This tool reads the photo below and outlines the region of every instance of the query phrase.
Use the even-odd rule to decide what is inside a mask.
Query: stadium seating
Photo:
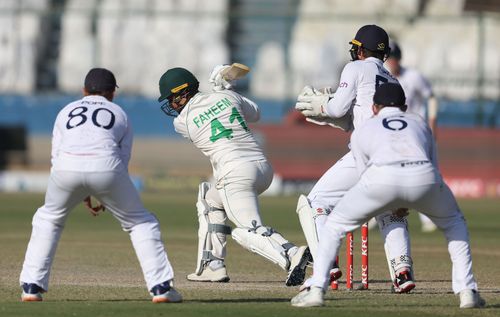
[[[92,35],[92,21],[91,16],[96,4],[96,0],[83,1],[73,0],[69,0],[66,5],[66,9],[62,19],[62,31],[60,45],[60,54],[58,68],[59,87],[62,91],[69,92],[77,92],[81,90],[82,86],[82,80],[89,68],[96,64],[95,60],[96,56],[94,49],[96,44]]]
[[[498,54],[500,25],[498,18],[494,16],[486,16],[481,20],[474,16],[464,15],[463,8],[464,2],[452,0],[428,0],[423,8],[418,0],[390,0],[364,0],[353,2],[330,0],[319,1],[311,0],[303,0],[300,4],[291,40],[289,54],[290,67],[294,80],[292,91],[297,92],[306,84],[317,86],[335,85],[343,65],[348,61],[348,43],[360,26],[372,23],[381,25],[395,38],[400,42],[403,52],[403,64],[418,69],[432,80],[437,96],[453,99],[468,100],[481,96],[488,99],[497,99],[500,94],[498,79],[500,75],[500,58]],[[484,21],[484,35],[481,40],[481,21]],[[478,91],[479,81],[483,87]],[[486,46],[479,43],[487,41]]]
[[[121,91],[128,93],[156,96],[158,79],[166,69],[177,66],[188,68],[201,78],[202,89],[207,88],[206,78],[214,65],[229,62],[229,53],[225,40],[228,0],[209,1],[191,0],[176,1],[172,0],[145,0],[123,1],[116,0],[88,1],[76,12],[72,13],[70,9],[82,4],[77,0],[70,0],[65,13],[59,72],[60,88],[64,91],[73,92],[82,85],[73,79],[82,77],[83,72],[94,66],[108,67],[116,73]],[[93,28],[96,34],[92,34]]]
[[[274,100],[282,100],[286,95],[288,85],[287,81],[285,59],[285,53],[283,48],[279,43],[273,42],[269,42],[261,46],[256,57],[256,63],[253,69],[254,74],[252,78],[250,89],[251,94],[263,98]]]
[[[47,7],[48,0],[1,0],[0,5],[0,91],[5,91],[21,93],[32,92],[35,86],[35,77],[36,53],[38,34],[40,27],[40,17],[39,12]]]
[[[82,87],[81,80],[90,67],[97,66],[108,67],[116,73],[122,93],[157,97],[157,80],[166,69],[177,66],[189,68],[199,77],[202,90],[208,89],[206,79],[213,65],[235,61],[247,63],[253,70],[239,87],[248,88],[255,97],[276,100],[294,99],[303,86],[308,84],[320,87],[336,85],[343,67],[349,59],[348,43],[361,25],[375,23],[382,25],[401,43],[404,64],[418,69],[431,80],[438,97],[466,101],[480,97],[496,101],[500,95],[500,56],[497,51],[500,46],[500,20],[497,13],[485,14],[482,18],[464,11],[465,0],[360,0],[353,2],[338,0],[147,0],[68,0],[64,1],[34,0],[0,0],[0,92],[15,93],[31,93],[36,90],[47,70],[54,79],[54,84],[46,86],[67,93],[77,93]],[[48,37],[44,34],[48,19],[60,19],[60,35]],[[59,16],[55,3],[64,3],[63,14]],[[53,60],[47,60],[47,47],[54,52]],[[59,30],[57,26],[49,30],[57,34]],[[268,82],[274,83],[270,90]],[[47,64],[52,65],[40,70]]]

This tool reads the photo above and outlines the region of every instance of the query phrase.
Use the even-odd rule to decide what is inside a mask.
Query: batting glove
[[[210,72],[209,82],[212,86],[212,90],[215,92],[233,88],[232,87],[232,84],[224,79],[222,75],[223,71],[232,66],[230,65],[218,65],[213,68],[213,69],[211,73]]]

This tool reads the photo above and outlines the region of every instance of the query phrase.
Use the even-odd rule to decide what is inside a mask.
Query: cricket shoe
[[[206,265],[202,272],[200,274],[194,273],[188,275],[186,280],[197,282],[229,282],[230,279],[227,273],[226,267],[223,265],[217,268],[213,268],[209,265]]]
[[[151,293],[153,303],[175,303],[182,302],[182,298],[181,294],[176,291],[172,286],[171,280],[154,286],[150,291],[150,295]]]
[[[309,247],[305,246],[300,246],[296,252],[290,259],[290,265],[287,278],[285,282],[286,286],[296,286],[302,284],[305,278],[305,274],[308,263],[313,260],[309,250]]]
[[[394,289],[395,293],[408,293],[416,287],[416,285],[414,281],[413,280],[412,274],[408,270],[404,270],[397,274],[396,278],[394,282]]]
[[[24,302],[31,302],[42,301],[43,299],[41,294],[45,291],[42,288],[37,285],[33,283],[23,283],[22,286],[23,291],[22,293],[21,300]]]
[[[464,289],[466,290],[462,290],[459,294],[460,300],[460,308],[468,309],[469,308],[479,308],[484,307],[486,303],[484,299],[482,298],[481,297],[477,291],[472,289]]]
[[[309,307],[324,306],[324,298],[323,300],[324,293],[323,289],[319,287],[312,286],[308,287],[302,289],[300,293],[293,297],[291,301],[291,305],[297,307]]]

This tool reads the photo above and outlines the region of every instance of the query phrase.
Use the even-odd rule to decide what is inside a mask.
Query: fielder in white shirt
[[[408,112],[417,114],[426,119],[435,138],[436,134],[438,104],[437,100],[433,93],[431,85],[427,79],[415,69],[407,68],[401,65],[402,54],[401,49],[395,41],[390,41],[391,51],[385,65],[394,77],[396,77],[405,92],[408,108]],[[420,213],[419,215],[422,225],[422,232],[431,232],[437,229],[434,223],[426,216]]]
[[[285,281],[287,286],[298,285],[302,283],[305,277],[306,264],[311,260],[309,250],[306,246],[297,247],[272,228],[263,225],[259,211],[258,196],[270,186],[273,176],[272,168],[248,127],[247,122],[254,122],[260,119],[260,110],[254,102],[229,89],[232,85],[223,79],[221,74],[227,66],[217,66],[212,73],[210,81],[213,85],[213,92],[205,93],[198,91],[199,83],[195,76],[185,68],[173,68],[164,73],[159,82],[160,96],[159,101],[164,103],[161,108],[167,114],[175,117],[173,122],[176,131],[192,142],[211,161],[215,183],[202,182],[199,187],[198,200],[196,204],[199,222],[198,239],[198,258],[195,272],[187,276],[187,280],[201,282],[228,282],[229,278],[224,262],[226,254],[226,235],[230,234],[243,247],[266,258],[289,273]],[[233,230],[225,224],[227,217],[236,226]]]
[[[389,38],[386,32],[381,27],[374,25],[366,25],[360,28],[351,42],[350,53],[353,61],[347,64],[342,71],[339,86],[333,96],[319,92],[307,86],[298,99],[296,109],[302,112],[309,121],[320,124],[328,124],[349,131],[360,126],[372,116],[371,108],[376,87],[386,82],[397,83],[396,79],[384,68],[383,61],[389,52]],[[356,169],[353,153],[350,151],[325,172],[315,185],[307,197],[300,196],[297,207],[297,212],[313,258],[316,252],[318,238],[321,234],[321,228],[328,214],[343,196],[359,179]],[[390,210],[376,217],[382,235],[391,277],[396,292],[403,293],[411,291],[415,286],[413,275],[410,242],[407,226],[407,218],[403,215],[393,215]],[[331,281],[338,279],[342,275],[336,263],[331,272]]]
[[[346,193],[328,216],[320,237],[317,256],[314,260],[313,276],[304,283],[299,294],[292,299],[291,305],[301,307],[324,305],[323,296],[329,280],[329,271],[339,249],[346,232],[353,231],[369,219],[387,210],[404,211],[410,208],[423,212],[430,217],[443,232],[448,242],[448,250],[453,264],[452,285],[455,294],[460,294],[460,308],[470,308],[483,306],[484,302],[477,292],[477,285],[472,272],[472,264],[468,232],[465,220],[452,193],[441,177],[438,167],[433,137],[429,128],[420,116],[406,112],[404,91],[398,84],[388,83],[377,88],[373,101],[373,112],[375,116],[356,129],[351,136],[351,145],[356,164],[356,169],[360,177],[356,184]]]
[[[169,302],[180,302],[183,298],[171,285],[174,275],[162,241],[159,223],[155,215],[145,209],[138,194],[129,177],[128,168],[132,144],[132,130],[126,114],[118,105],[113,103],[116,84],[116,79],[110,71],[102,68],[94,68],[86,75],[83,92],[85,97],[65,106],[58,114],[54,125],[52,144],[52,166],[45,198],[45,204],[36,211],[32,224],[33,228],[20,277],[20,283],[23,289],[22,301],[42,301],[42,293],[48,291],[50,270],[57,246],[67,217],[72,209],[83,200],[92,214],[96,215],[105,207],[120,223],[122,227],[129,235],[141,266],[148,289],[154,303]],[[91,207],[90,196],[96,197],[102,204],[96,207]]]

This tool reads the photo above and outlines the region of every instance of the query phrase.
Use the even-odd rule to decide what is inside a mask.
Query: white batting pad
[[[287,250],[294,246],[289,242],[277,232],[276,232],[271,228],[260,226],[253,228],[237,228],[233,229],[232,234],[233,239],[236,241],[246,249],[250,251],[258,254],[278,265],[285,270],[288,271],[290,264],[290,262],[287,256]]]
[[[316,218],[316,214],[315,210],[311,207],[307,198],[305,195],[300,195],[298,202],[296,211],[299,217],[299,220],[311,253],[314,259],[316,257],[318,245],[319,237],[315,219]]]
[[[230,234],[230,227],[225,225],[226,217],[224,210],[214,208],[209,206],[209,205],[205,199],[205,195],[211,187],[210,183],[204,182],[199,185],[198,200],[196,204],[199,224],[198,233],[198,248],[197,265],[195,273],[199,275],[203,272],[204,264],[213,260],[224,260],[226,252],[226,234]]]

